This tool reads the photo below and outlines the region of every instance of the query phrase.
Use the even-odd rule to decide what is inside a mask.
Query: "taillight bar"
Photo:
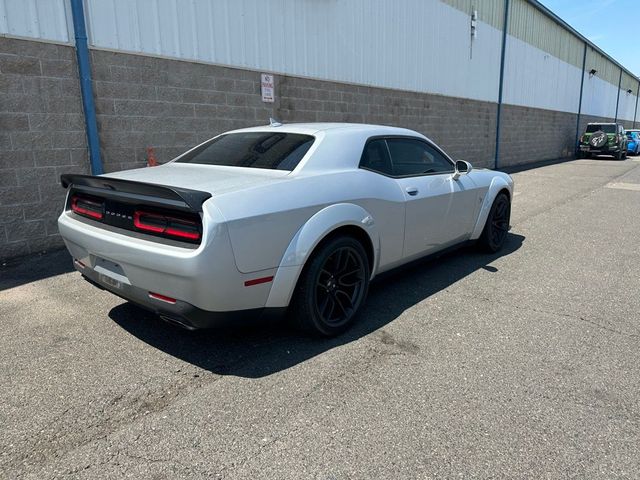
[[[103,219],[104,213],[104,203],[97,200],[75,195],[71,198],[71,207],[72,211],[80,215],[99,220]]]
[[[175,237],[192,241],[198,241],[201,237],[200,227],[197,222],[184,218],[158,213],[136,210],[133,218],[135,227],[140,230],[162,235],[167,236]]]

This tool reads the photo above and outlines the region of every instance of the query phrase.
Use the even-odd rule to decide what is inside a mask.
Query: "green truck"
[[[626,159],[627,155],[627,139],[624,128],[621,124],[613,123],[589,123],[584,134],[580,137],[579,150],[578,154],[580,158],[589,158],[600,155],[611,155],[619,160]]]

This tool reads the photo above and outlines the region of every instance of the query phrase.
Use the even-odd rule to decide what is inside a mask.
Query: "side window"
[[[451,162],[447,159],[438,151],[422,141],[410,139],[392,138],[387,140],[393,167],[394,176],[408,176],[435,173],[453,172],[454,168]]]
[[[392,165],[388,153],[386,143],[384,139],[377,139],[368,142],[366,145],[361,158],[360,167],[364,168],[386,175],[393,175]]]

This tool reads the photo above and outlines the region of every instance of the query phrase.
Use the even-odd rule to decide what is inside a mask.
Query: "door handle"
[[[405,190],[408,195],[413,196],[417,195],[418,193],[418,188],[414,187],[407,187]]]

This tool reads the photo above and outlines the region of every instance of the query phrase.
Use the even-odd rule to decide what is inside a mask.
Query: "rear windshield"
[[[586,133],[593,133],[598,131],[602,131],[608,134],[612,134],[616,133],[616,125],[601,125],[596,124],[592,125],[588,125],[586,131]]]
[[[313,143],[314,137],[307,135],[278,132],[240,132],[227,134],[217,137],[182,156],[176,161],[180,163],[189,163],[282,170],[291,171],[296,167]]]

